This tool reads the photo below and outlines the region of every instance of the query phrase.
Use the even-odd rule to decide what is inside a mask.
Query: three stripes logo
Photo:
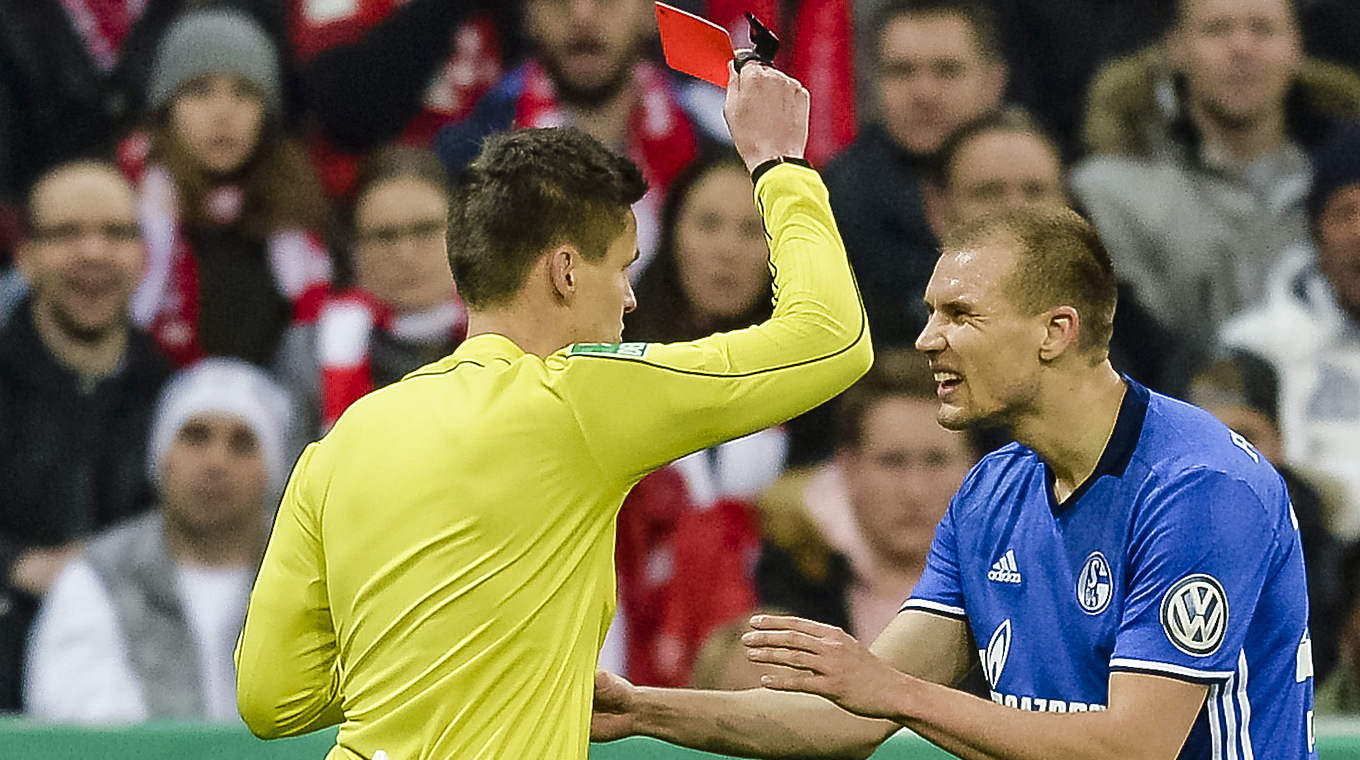
[[[1018,568],[1013,550],[1008,549],[1006,553],[992,565],[992,569],[987,573],[987,578],[992,581],[1002,583],[1017,584],[1021,583],[1022,578]]]

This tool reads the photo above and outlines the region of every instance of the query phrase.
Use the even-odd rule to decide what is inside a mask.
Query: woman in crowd
[[[186,13],[168,29],[157,50],[147,99],[152,111],[148,129],[124,142],[120,157],[129,173],[140,179],[143,200],[142,221],[149,252],[149,272],[132,303],[133,319],[148,328],[171,360],[184,365],[206,355],[228,355],[268,365],[298,303],[323,296],[330,279],[330,259],[318,239],[327,214],[318,181],[302,149],[283,132],[280,52],[250,16],[230,10],[199,10]]]
[[[752,499],[776,479],[784,467],[788,445],[783,427],[769,429],[688,456],[642,480],[625,502],[620,514],[618,548],[621,607],[601,662],[624,651],[625,671],[640,683],[684,685],[701,642],[714,626],[747,612],[755,601],[750,575],[759,542]],[[773,309],[769,255],[760,215],[755,206],[750,175],[734,151],[702,154],[671,185],[663,210],[658,252],[636,287],[637,309],[625,317],[624,339],[630,341],[669,342],[693,340],[717,331],[740,329],[766,320]]]
[[[349,286],[329,295],[313,309],[303,309],[285,336],[278,355],[277,370],[303,407],[300,416],[308,436],[325,432],[351,403],[371,390],[394,382],[410,371],[451,353],[466,334],[466,311],[455,290],[444,245],[449,199],[443,166],[431,152],[394,145],[377,151],[360,167],[351,222],[350,256],[340,275]]]

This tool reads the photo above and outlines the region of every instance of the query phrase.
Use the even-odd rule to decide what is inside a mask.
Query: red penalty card
[[[735,57],[728,31],[707,20],[661,2],[655,2],[655,9],[666,63],[674,69],[726,88],[729,76],[728,64]]]

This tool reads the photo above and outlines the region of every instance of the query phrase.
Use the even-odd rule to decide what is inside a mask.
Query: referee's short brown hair
[[[626,227],[628,208],[645,194],[647,186],[635,164],[614,154],[594,138],[575,128],[532,128],[499,133],[486,139],[478,156],[458,175],[453,184],[447,238],[450,266],[461,297],[472,309],[484,309],[508,303],[517,294],[532,264],[551,247],[565,244],[574,246],[589,260],[599,260]]]

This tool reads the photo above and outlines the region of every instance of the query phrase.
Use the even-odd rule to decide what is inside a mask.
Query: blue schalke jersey
[[[984,458],[968,475],[937,530],[925,573],[904,607],[968,620],[995,702],[1023,709],[1056,712],[1104,710],[1111,671],[1139,672],[1207,684],[1209,695],[1179,757],[1185,760],[1316,759],[1312,733],[1313,682],[1304,563],[1297,525],[1282,478],[1247,441],[1202,410],[1129,382],[1113,434],[1092,476],[1061,505],[1052,496],[1053,473],[1034,451],[1013,442]]]

